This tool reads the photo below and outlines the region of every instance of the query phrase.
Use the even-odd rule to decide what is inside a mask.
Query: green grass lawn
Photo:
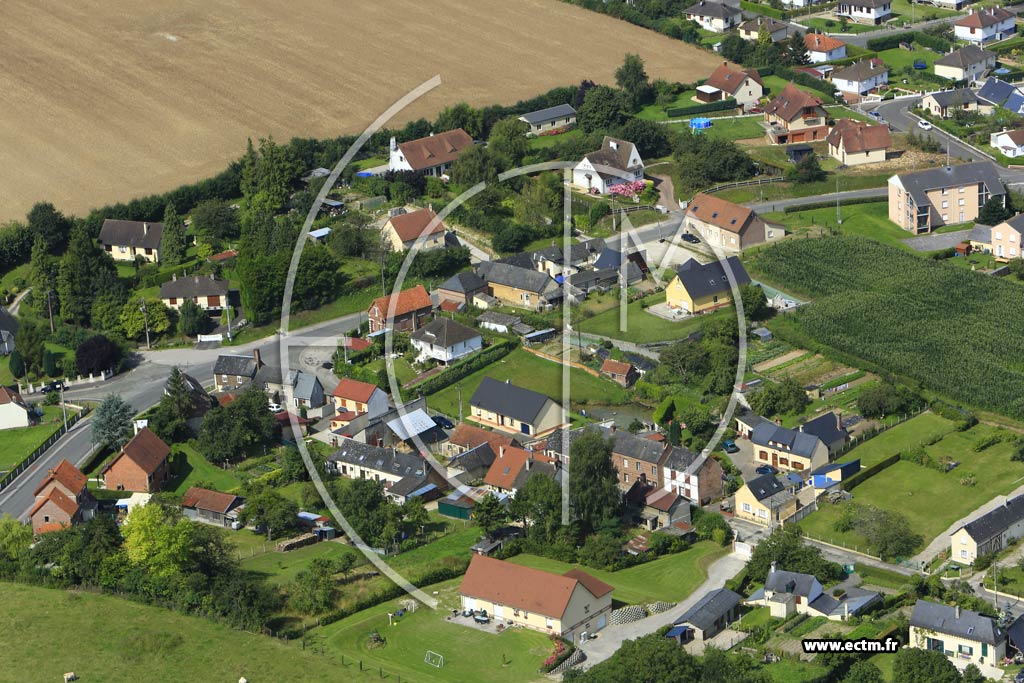
[[[175,457],[183,458],[183,464],[177,475],[163,487],[163,491],[182,496],[190,487],[203,484],[223,492],[233,492],[241,485],[241,481],[232,469],[225,470],[211,463],[201,454],[187,444],[173,444],[172,453],[181,454]]]
[[[9,356],[0,356],[0,385],[10,386],[16,384],[16,379],[10,371],[9,364]]]
[[[41,445],[60,428],[63,419],[62,410],[59,406],[43,406],[44,415],[36,426],[3,430],[2,435],[3,448],[0,448],[0,471],[7,471],[24,459],[34,450]],[[72,416],[69,410],[69,418]]]
[[[555,573],[562,574],[575,566],[614,587],[613,599],[628,604],[641,604],[657,601],[676,602],[686,597],[702,584],[707,577],[707,571],[712,562],[727,553],[728,549],[706,540],[681,553],[665,556],[643,564],[613,572],[594,569],[578,565],[574,565],[529,554],[520,554],[509,561]]]
[[[737,140],[762,138],[766,135],[764,128],[760,125],[763,120],[760,115],[730,118],[722,117],[712,118],[713,123],[711,128],[705,130],[700,133],[716,139]],[[670,128],[677,130],[684,131],[689,129],[689,123],[680,123],[668,124]]]
[[[365,563],[363,556],[353,547],[340,542],[322,542],[284,553],[275,551],[242,560],[243,569],[265,575],[270,583],[285,584],[292,582],[298,573],[308,568],[313,559],[322,558],[333,560],[346,554],[355,556]]]
[[[741,630],[752,630],[773,622],[769,607],[756,607],[742,616],[739,622]]]
[[[818,680],[829,671],[826,667],[813,663],[787,659],[762,666],[762,670],[769,675],[775,683],[801,683]]]
[[[1009,461],[1013,446],[1008,442],[996,444],[976,454],[971,447],[981,439],[1001,430],[985,425],[978,425],[965,432],[949,432],[939,441],[925,449],[936,460],[944,456],[952,457],[962,463],[947,474],[906,461],[898,462],[853,489],[855,501],[902,513],[907,518],[914,532],[921,534],[926,544],[943,532],[954,522],[996,496],[1008,493],[1024,482],[1024,463]],[[864,548],[867,544],[863,537],[854,532],[839,533],[834,530],[834,523],[840,517],[841,506],[826,504],[799,524],[812,536],[857,548]],[[961,480],[970,473],[976,477],[976,486],[961,485]]]
[[[893,681],[893,665],[896,655],[892,653],[881,653],[871,657],[867,660],[878,667],[882,673],[884,680],[889,681]]]
[[[934,62],[942,56],[928,49],[920,48],[909,51],[897,47],[879,52],[878,55],[890,69],[890,82],[898,82],[898,79],[903,77],[901,73],[905,67],[913,67],[916,60],[924,60],[930,72]]]
[[[371,157],[357,161],[351,163],[358,171],[388,164],[389,160],[383,157]]]
[[[852,34],[869,32],[879,30],[879,26],[858,24],[851,22],[843,29],[838,20],[819,17],[804,19],[799,20],[801,24],[813,29],[828,33],[838,33],[843,32]]]
[[[457,416],[459,412],[459,386],[461,386],[464,416],[469,414],[469,400],[484,377],[491,377],[500,381],[510,380],[518,386],[544,394],[561,403],[562,399],[562,374],[559,364],[533,355],[522,349],[517,349],[504,358],[471,374],[458,383],[428,397],[427,401],[429,406],[450,416]],[[577,368],[570,368],[571,397],[576,402],[584,401],[592,404],[615,405],[622,404],[628,400],[629,393],[611,381],[595,377]]]
[[[889,220],[887,202],[881,201],[871,203],[853,204],[846,207],[840,206],[840,213],[843,222],[840,230],[845,233],[863,236],[893,246],[908,249],[902,241],[912,235]],[[812,228],[834,229],[837,224],[836,207],[831,207],[786,213],[780,212],[770,213],[765,216],[766,220],[783,224],[796,233]]]
[[[396,611],[406,599],[395,599],[309,633],[316,643],[322,643],[330,655],[336,671],[335,678],[322,680],[378,680],[380,666],[389,683],[398,677],[416,683],[446,683],[452,681],[479,681],[483,683],[516,683],[541,679],[537,672],[541,663],[552,651],[552,643],[546,635],[525,629],[510,629],[499,634],[484,632],[472,627],[447,621],[448,609],[458,606],[457,580],[431,586],[429,592],[436,592],[444,608],[435,611],[422,606],[400,619],[396,625],[389,626],[388,613]],[[444,668],[436,668],[423,662],[428,649],[444,656]],[[368,634],[375,629],[386,639],[386,646],[372,649],[367,644]],[[347,670],[340,663],[340,655],[346,656]],[[369,671],[360,676],[360,661]]]
[[[828,105],[825,108],[833,118],[846,118],[864,122],[876,123],[874,119],[869,116],[844,105]]]
[[[849,462],[856,459],[860,459],[862,467],[869,467],[889,456],[910,449],[935,437],[948,434],[956,429],[953,422],[935,414],[929,412],[924,413],[890,429],[858,446],[839,459],[840,462]]]
[[[0,620],[0,642],[19,646],[5,648],[2,681],[60,681],[64,672],[74,671],[85,682],[150,680],[155,676],[163,683],[194,683],[198,681],[235,681],[244,676],[250,680],[283,683],[346,680],[337,659],[302,651],[299,641],[289,643],[233,629],[202,618],[182,615],[162,608],[142,605],[114,597],[4,583],[0,583],[0,600],[4,605],[5,619]],[[61,640],[61,647],[52,647],[54,633],[75,634]]]
[[[861,564],[856,564],[856,572],[861,578],[864,584],[894,589],[899,589],[905,586],[909,581],[909,577],[896,572],[878,568],[871,565]]]
[[[702,104],[693,99],[696,94],[696,90],[687,90],[682,93],[671,103],[666,105],[654,104],[647,105],[636,114],[637,119],[659,121],[668,119],[665,109],[693,106]]]
[[[893,0],[891,8],[893,15],[909,22],[912,20],[918,22],[926,20],[937,19],[956,16],[961,16],[961,13],[952,9],[935,7],[930,5],[917,4],[917,6],[912,8],[908,0]],[[885,55],[883,51],[880,56]],[[885,63],[889,64],[888,59]]]
[[[538,136],[529,138],[529,145],[530,149],[541,149],[545,148],[580,137],[584,134],[578,127],[557,135]]]
[[[699,328],[702,321],[711,316],[723,316],[734,317],[735,313],[732,307],[701,316],[692,316],[680,321],[665,320],[644,310],[640,300],[627,305],[626,330],[620,329],[620,312],[618,306],[578,323],[578,328],[583,332],[640,343],[682,339]],[[648,305],[665,302],[665,293],[657,293],[643,299]]]
[[[15,267],[4,273],[0,280],[0,292],[7,291],[14,292],[15,289],[21,290],[16,286],[16,282],[27,283],[31,270],[31,266],[28,262]]]
[[[759,186],[733,188],[716,193],[716,196],[738,203],[779,200],[787,198],[834,195],[836,188],[836,180],[832,173],[823,181],[800,184],[785,182],[772,183]],[[840,177],[840,191],[885,187],[890,174],[866,172],[862,173],[845,170]],[[834,225],[834,208],[832,212]]]

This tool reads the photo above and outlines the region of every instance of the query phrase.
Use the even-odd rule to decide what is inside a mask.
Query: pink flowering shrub
[[[617,184],[608,188],[608,193],[612,195],[631,198],[636,197],[646,189],[646,183],[642,180],[636,180]]]

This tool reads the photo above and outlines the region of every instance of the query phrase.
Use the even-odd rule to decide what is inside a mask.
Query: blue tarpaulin
[[[712,123],[711,118],[701,117],[691,119],[690,124],[690,128],[696,130],[706,129],[712,127]]]

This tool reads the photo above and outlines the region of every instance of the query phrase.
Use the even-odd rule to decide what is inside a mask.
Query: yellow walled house
[[[1024,536],[1024,495],[1011,499],[1005,499],[1001,505],[955,530],[950,536],[950,559],[964,565],[971,565],[980,557],[1003,550],[1009,543]]]
[[[723,266],[718,260],[704,265],[692,258],[676,269],[676,275],[669,284],[666,290],[666,302],[669,308],[685,311],[690,314],[707,312],[729,305],[732,301],[732,291]],[[750,279],[738,258],[730,255],[726,260],[738,286],[749,284]]]
[[[545,272],[530,269],[504,263],[486,261],[478,265],[478,274],[486,283],[487,293],[505,305],[537,311],[546,310],[562,300],[564,293],[558,283]]]
[[[803,431],[785,428],[765,419],[752,430],[750,437],[755,461],[758,465],[767,464],[784,471],[804,472],[815,469],[828,463],[829,447],[815,435]]]
[[[997,261],[1005,262],[1022,258],[1022,240],[1024,240],[1024,214],[1020,214],[993,227],[990,232],[991,238],[991,251]]]
[[[100,230],[99,241],[103,248],[116,261],[134,261],[138,256],[149,262],[159,262],[159,251],[164,227],[162,223],[157,223],[111,219],[105,219]]]
[[[744,484],[735,494],[735,514],[737,518],[766,526],[780,523],[797,512],[799,503],[791,488],[778,480],[775,475],[767,474],[758,477]]]
[[[1006,655],[1006,635],[998,626],[995,620],[971,610],[922,600],[918,600],[913,609],[910,620],[909,637],[906,646],[941,652],[947,659],[962,666],[971,663],[981,666],[998,664]]]
[[[418,248],[423,251],[445,247],[445,236],[448,228],[438,218],[432,207],[411,212],[399,214],[391,217],[387,220],[383,227],[382,233],[384,241],[390,245],[393,251],[402,251],[407,250],[418,244]]]
[[[605,628],[612,606],[612,587],[579,569],[573,569],[561,575],[523,566],[477,554],[473,558],[459,588],[462,610],[485,611],[493,620],[561,637],[573,642],[579,642],[583,633],[590,634]]]
[[[543,436],[562,426],[562,407],[547,396],[516,386],[508,381],[504,382],[485,376],[470,399],[470,418],[480,424],[506,432],[517,433],[533,436]]]
[[[1007,193],[995,164],[986,161],[930,169],[918,172],[895,175],[888,179],[888,215],[890,220],[913,234],[925,234],[945,225],[956,224],[976,220],[982,207],[991,197],[999,198],[1005,203]]]
[[[172,280],[164,283],[160,287],[160,299],[168,307],[177,310],[187,301],[192,301],[205,311],[221,311],[228,305],[229,282],[225,280],[218,280],[211,276],[194,276],[178,278],[175,274]]]
[[[887,151],[891,146],[891,137],[887,125],[873,125],[849,119],[839,119],[826,138],[830,155],[844,165],[848,166],[884,162],[887,156]]]

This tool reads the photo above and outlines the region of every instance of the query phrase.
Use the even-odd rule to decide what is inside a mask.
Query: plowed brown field
[[[691,82],[708,74],[718,60],[714,55],[635,26],[553,0],[78,0],[5,0],[0,11],[0,219],[21,217],[34,201],[50,200],[63,210],[81,214],[92,207],[142,194],[166,190],[217,171],[243,151],[246,137],[330,136],[359,131],[403,94],[437,73],[444,84],[403,112],[395,122],[434,114],[448,102],[509,103],[585,78],[608,83],[626,51],[641,53],[652,76]]]

